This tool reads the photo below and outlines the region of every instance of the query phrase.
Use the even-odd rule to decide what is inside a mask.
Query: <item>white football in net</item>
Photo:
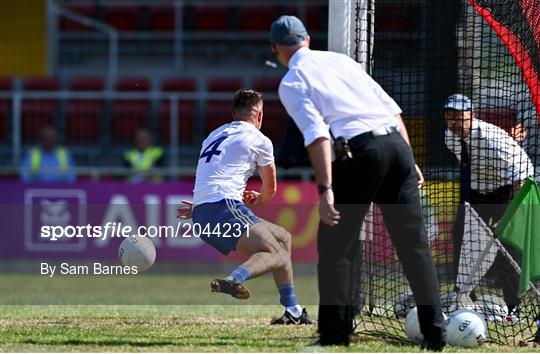
[[[405,322],[405,333],[411,342],[417,344],[421,344],[423,341],[423,336],[421,332],[418,318],[418,314],[417,307],[415,307],[409,311],[406,317]]]
[[[153,265],[156,258],[156,250],[152,241],[148,237],[135,236],[131,236],[124,239],[120,245],[118,255],[123,265],[128,266],[136,266],[138,272],[144,271]]]
[[[417,307],[413,307],[408,313],[405,320],[405,333],[411,342],[418,344],[422,344],[424,338],[421,332],[420,327],[418,316],[418,312]],[[443,314],[445,320],[447,320],[447,315]]]
[[[484,319],[477,313],[473,311],[465,309],[462,309],[451,313],[447,321],[447,336],[446,340],[449,345],[457,346],[470,347],[478,346],[485,342],[487,337],[488,331],[487,325]]]

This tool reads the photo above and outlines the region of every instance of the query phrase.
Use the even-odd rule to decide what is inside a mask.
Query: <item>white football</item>
[[[447,321],[447,335],[446,340],[448,344],[454,346],[473,347],[478,346],[485,342],[487,337],[488,331],[487,325],[483,318],[477,313],[473,311],[465,309],[462,309],[451,313]]]
[[[133,266],[137,267],[137,271],[141,272],[146,270],[152,266],[156,258],[156,250],[152,241],[148,237],[132,236],[131,237],[125,238],[120,245],[118,255],[123,265],[128,266]]]
[[[418,312],[417,307],[415,307],[409,311],[406,317],[405,322],[405,333],[411,342],[418,344],[422,344],[424,338],[421,332],[420,327],[418,316]],[[447,316],[443,313],[444,319],[447,320]]]

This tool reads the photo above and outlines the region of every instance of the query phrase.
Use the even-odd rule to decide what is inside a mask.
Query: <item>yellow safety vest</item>
[[[130,164],[132,168],[138,171],[144,171],[148,170],[153,167],[154,163],[163,155],[163,149],[160,147],[153,147],[151,146],[144,150],[141,157],[141,153],[136,149],[130,150],[124,153],[124,157]]]
[[[42,153],[41,149],[37,147],[33,147],[30,151],[30,169],[32,173],[37,173],[41,169],[41,165]],[[62,147],[55,148],[56,157],[58,161],[61,172],[65,173],[68,169],[68,150]]]

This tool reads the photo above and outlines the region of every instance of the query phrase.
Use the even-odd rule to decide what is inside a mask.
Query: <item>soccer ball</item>
[[[454,346],[473,347],[478,346],[485,342],[487,337],[488,331],[487,325],[483,318],[477,313],[471,310],[462,309],[451,313],[447,321],[447,343]]]
[[[413,307],[408,313],[405,320],[405,333],[411,342],[418,344],[422,344],[424,338],[421,332],[420,327],[418,316],[418,311],[417,307]],[[443,314],[445,321],[447,320],[447,315]]]
[[[152,266],[156,258],[156,250],[152,241],[148,237],[135,236],[131,236],[124,239],[120,245],[118,255],[123,265],[132,267],[133,266],[137,267],[137,272],[141,272],[144,271]]]
[[[417,307],[415,307],[409,311],[406,317],[405,322],[405,333],[410,341],[416,344],[421,344],[424,338],[421,332],[418,318],[418,314]]]

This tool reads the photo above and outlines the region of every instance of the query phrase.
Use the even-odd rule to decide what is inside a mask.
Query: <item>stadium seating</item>
[[[54,119],[57,115],[59,106],[57,100],[43,99],[29,99],[23,101],[21,118],[22,124],[22,138],[24,143],[35,142],[42,128],[53,123]],[[26,91],[55,91],[59,89],[59,83],[56,78],[48,77],[41,77],[37,78],[30,78],[23,80],[23,89]]]
[[[288,6],[285,11],[288,15],[293,15],[304,19],[304,23],[308,32],[313,32],[326,30],[328,21],[325,17],[328,13],[326,9],[321,6],[306,6],[304,10],[304,17],[299,12],[298,6]]]
[[[150,104],[148,100],[118,100],[113,104],[112,111],[112,137],[114,143],[126,143],[131,142],[137,129],[146,126],[148,121],[148,117],[150,112]],[[148,91],[150,87],[149,79],[145,78],[123,78],[118,80],[116,87],[116,91],[125,92],[131,91],[133,92]]]
[[[205,111],[204,115],[205,119],[205,133],[207,134],[223,124],[231,120],[232,102],[232,93],[239,89],[243,86],[242,80],[239,78],[209,78],[207,81],[207,91],[212,92],[224,92],[231,95],[231,100],[211,100],[206,103]]]
[[[281,78],[275,77],[277,78],[269,78],[263,79],[259,78],[254,80],[252,84],[253,89],[262,93],[272,93],[277,94]]]
[[[193,14],[194,28],[197,31],[225,31],[229,30],[229,21],[231,14],[231,9],[226,6],[217,6],[213,7],[209,6],[195,6],[193,10]]]
[[[179,100],[178,105],[179,112],[178,117],[178,134],[180,143],[191,143],[194,131],[197,105],[195,100]],[[196,92],[197,87],[195,78],[170,78],[163,81],[161,86],[162,92]],[[163,141],[168,142],[170,141],[170,101],[164,101],[160,103],[159,112],[160,137]]]
[[[150,7],[150,29],[154,31],[173,31],[175,27],[175,19],[174,8],[172,5],[164,4]]]
[[[105,8],[105,22],[116,28],[117,30],[124,31],[133,31],[137,30],[140,20],[139,22],[140,6],[126,4],[122,5],[115,5],[111,4]]]
[[[11,113],[10,115],[11,105],[11,101],[7,99],[0,98],[0,140],[5,141],[5,139],[8,134],[8,130],[10,126],[10,121]],[[0,79],[0,93],[4,93],[8,92],[12,90],[12,79]]]
[[[263,124],[261,130],[261,131],[271,139],[274,144],[280,144],[285,135],[286,128],[286,124],[288,117],[287,113],[280,101],[265,101],[264,106]]]
[[[268,31],[272,23],[275,19],[277,13],[275,7],[269,6],[242,6],[239,10],[239,15],[240,31]]]
[[[262,93],[263,93],[264,103],[264,117],[263,121],[262,132],[270,138],[275,143],[279,144],[282,140],[285,134],[288,116],[284,108],[278,99],[277,93],[281,78],[274,77],[276,78],[260,79],[253,80],[252,88]]]
[[[93,5],[85,4],[66,4],[64,7],[65,9],[76,13],[86,17],[93,18],[97,18],[97,13],[96,9]],[[60,24],[60,29],[64,31],[87,31],[92,29],[85,25],[75,21],[69,19],[65,17],[61,17]]]
[[[98,143],[100,122],[104,111],[104,102],[101,100],[72,100],[67,104],[66,111],[67,138],[70,143]],[[100,78],[86,77],[80,77],[71,79],[69,85],[69,89],[73,91],[101,91],[105,88],[104,80]]]

